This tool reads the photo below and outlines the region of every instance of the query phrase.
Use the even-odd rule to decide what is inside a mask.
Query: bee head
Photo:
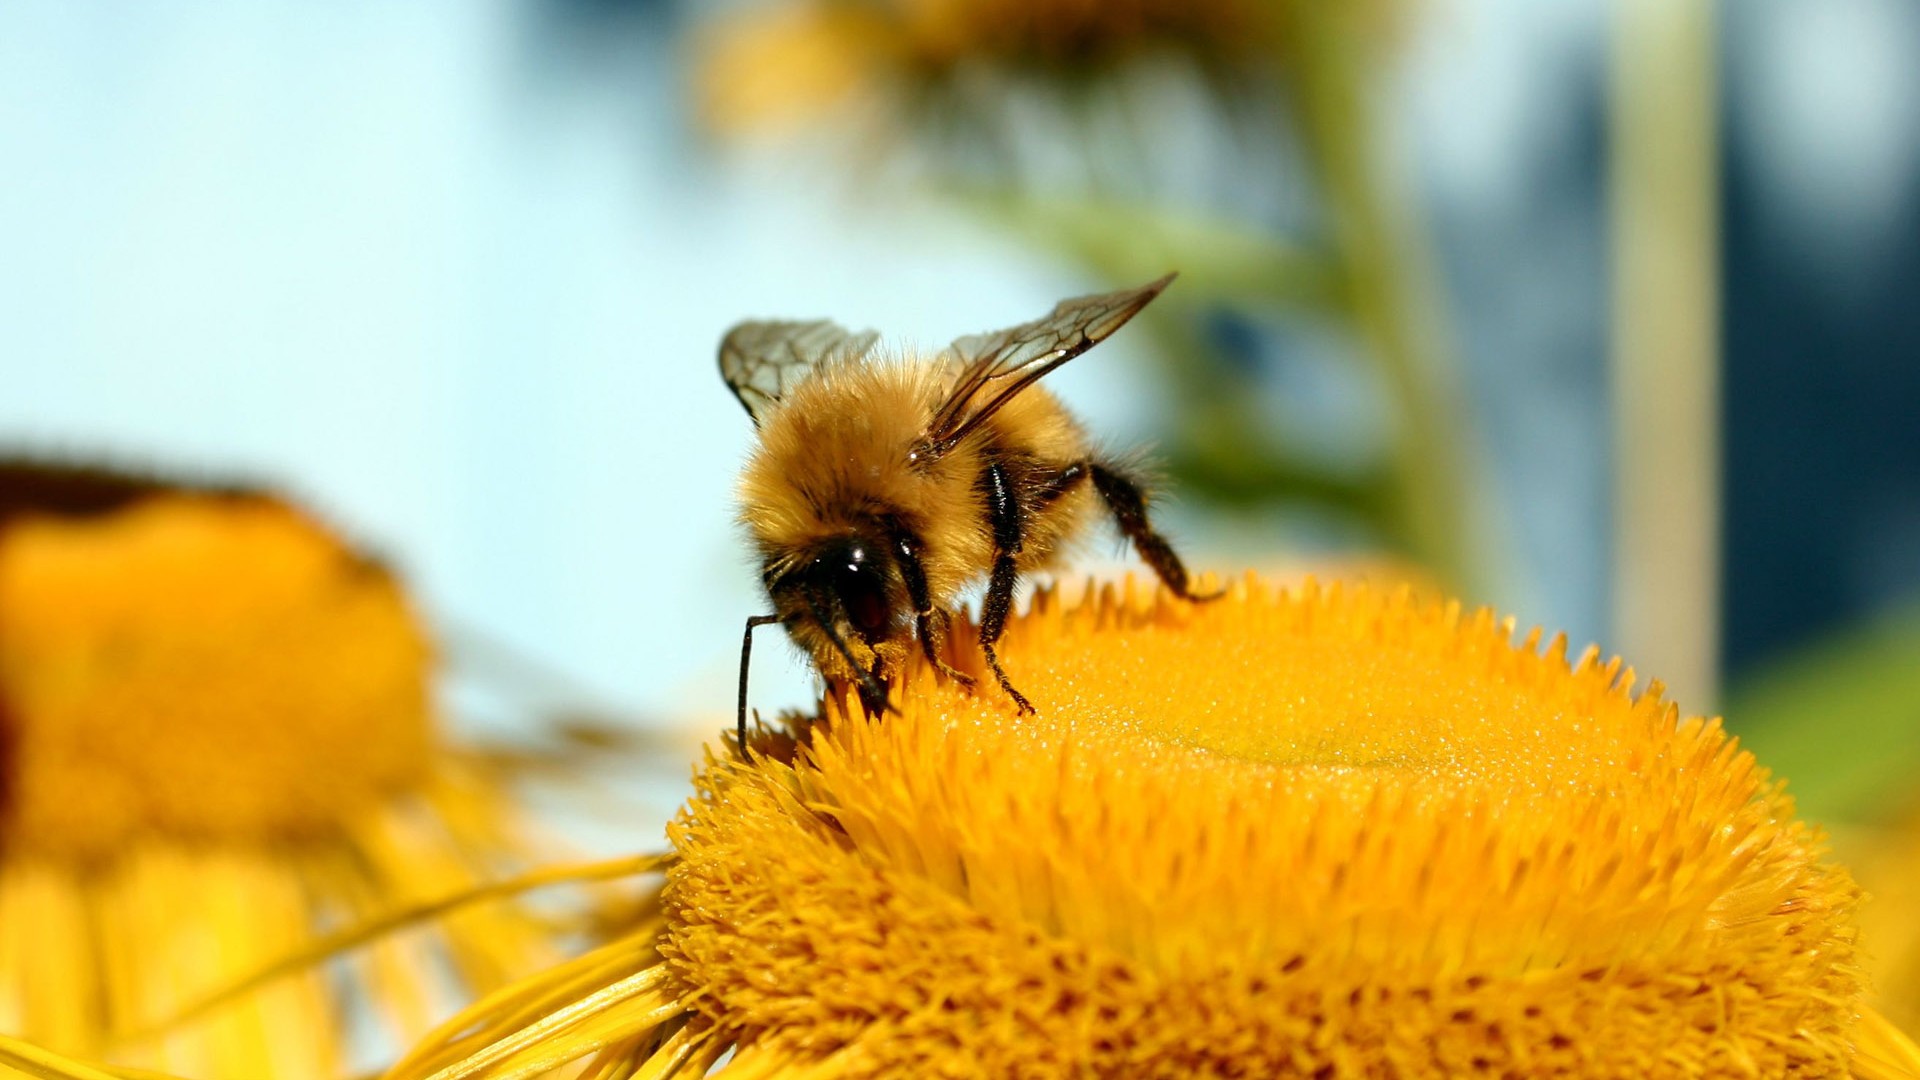
[[[769,592],[782,612],[805,612],[829,631],[843,624],[870,646],[889,637],[897,616],[892,581],[896,573],[883,543],[860,535],[845,535],[828,540],[812,550],[809,557],[766,581]]]

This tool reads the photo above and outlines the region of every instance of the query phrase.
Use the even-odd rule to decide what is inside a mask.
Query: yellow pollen
[[[108,853],[138,834],[217,839],[272,839],[321,830],[423,772],[430,747],[427,641],[394,580],[295,509],[267,497],[160,489],[106,513],[18,513],[0,527],[0,846],[84,859]]]
[[[1683,718],[1653,690],[1635,696],[1631,671],[1531,635],[1516,644],[1510,621],[1360,588],[1277,593],[1251,579],[1220,602],[1198,606],[1111,588],[1071,608],[1044,594],[1010,629],[1000,655],[1040,715],[1019,717],[986,675],[977,694],[912,671],[890,715],[869,719],[849,700],[800,728],[798,745],[766,735],[753,762],[711,761],[673,831],[661,943],[676,998],[746,1059],[820,1068],[818,1076],[967,1075],[1848,1076],[1860,988],[1853,957],[1855,888],[1763,770],[1711,720]],[[972,648],[949,658],[983,676]]]

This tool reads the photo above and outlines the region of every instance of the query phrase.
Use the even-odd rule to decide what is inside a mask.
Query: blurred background
[[[1203,568],[1399,567],[1629,659],[1669,684],[1688,711],[1720,711],[1825,821],[1876,829],[1898,818],[1920,750],[1920,9],[1907,0],[1684,2],[1124,0],[783,0],[717,5],[581,0],[314,4],[191,0],[153,7],[22,0],[0,6],[0,439],[8,448],[284,486],[402,568],[460,660],[513,662],[607,709],[705,733],[729,724],[740,627],[758,587],[731,520],[730,487],[752,431],[713,366],[720,333],[742,317],[826,317],[926,346],[1038,316],[1058,298],[1183,273],[1136,326],[1052,378],[1056,389],[1103,439],[1154,447],[1168,477],[1167,528]],[[768,648],[754,675],[761,708],[799,704],[808,691],[801,662]],[[1123,561],[1112,539],[1090,561]]]

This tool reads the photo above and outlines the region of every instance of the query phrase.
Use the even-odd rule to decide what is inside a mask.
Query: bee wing
[[[936,456],[945,452],[1033,383],[1111,335],[1165,289],[1176,275],[1171,273],[1155,281],[1135,288],[1064,300],[1043,318],[1003,330],[958,338],[947,349],[947,360],[961,364],[960,375],[929,426],[927,440]]]
[[[735,325],[723,338],[719,351],[719,365],[722,376],[757,425],[768,410],[813,370],[832,363],[864,357],[878,341],[879,335],[874,331],[853,332],[827,320],[808,321],[749,321]]]

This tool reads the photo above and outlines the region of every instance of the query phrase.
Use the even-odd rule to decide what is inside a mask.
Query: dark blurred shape
[[[1920,594],[1920,303],[1920,242],[1899,244],[1867,292],[1817,288],[1814,264],[1768,229],[1754,160],[1735,126],[1729,136],[1725,189],[1724,264],[1725,268],[1725,670],[1735,679],[1781,653]],[[1920,239],[1920,222],[1909,208],[1895,233]],[[1905,204],[1920,206],[1920,191]]]
[[[236,496],[259,495],[257,491],[236,486],[164,480],[159,476],[92,465],[25,458],[0,458],[0,526],[17,516],[43,514],[64,517],[89,517],[117,512],[143,499],[172,490],[189,489],[202,494]]]
[[[662,43],[671,40],[680,32],[686,10],[678,0],[539,0],[524,17],[527,26],[516,42],[528,69],[550,81],[563,84],[589,80],[633,77],[637,66],[659,62],[654,57]]]
[[[543,18],[555,23],[565,23],[589,27],[605,23],[628,24],[637,21],[650,21],[657,24],[676,21],[682,6],[675,0],[543,0],[540,7]]]

